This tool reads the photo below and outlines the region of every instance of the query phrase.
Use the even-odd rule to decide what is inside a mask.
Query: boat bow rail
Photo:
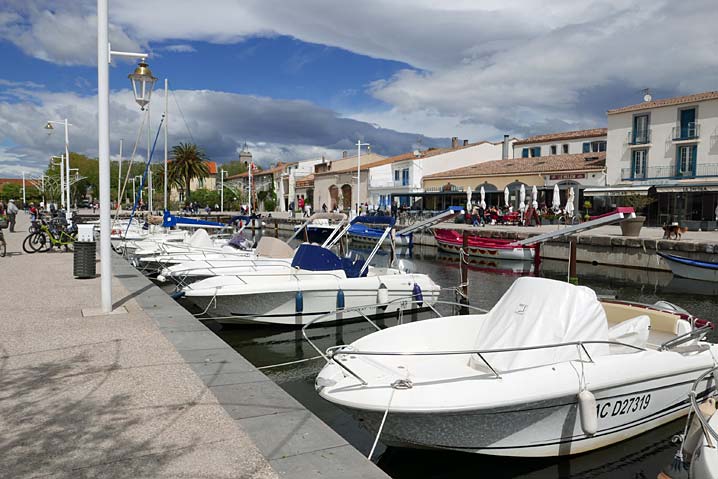
[[[701,425],[701,429],[705,439],[709,444],[718,445],[718,432],[710,426],[707,419],[703,415],[698,402],[698,398],[705,399],[704,395],[698,392],[700,386],[709,376],[713,377],[714,384],[713,395],[715,398],[717,391],[714,386],[718,381],[718,365],[717,365],[701,374],[694,382],[689,393],[689,398],[691,405],[691,409],[690,414],[697,418]],[[690,424],[690,416],[687,423]]]

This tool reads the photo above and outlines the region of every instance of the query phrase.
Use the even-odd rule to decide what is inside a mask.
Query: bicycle
[[[577,216],[564,213],[563,215],[559,216],[558,220],[559,224],[560,225],[565,226],[576,225],[581,223],[581,218]]]
[[[76,227],[68,228],[65,219],[55,218],[48,223],[41,219],[38,225],[39,230],[28,235],[23,242],[23,250],[27,253],[31,254],[40,251],[49,251],[54,247],[64,247],[66,251],[70,251],[76,239]]]

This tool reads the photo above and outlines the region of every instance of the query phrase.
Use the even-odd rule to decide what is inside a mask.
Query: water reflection
[[[376,455],[379,465],[394,478],[452,478],[456,477],[531,478],[655,478],[662,467],[670,463],[676,449],[669,439],[683,427],[683,421],[676,421],[635,438],[595,452],[567,458],[523,459],[493,457],[464,453],[386,448],[380,445]],[[662,299],[679,305],[697,316],[709,319],[718,318],[718,307],[715,301],[718,285],[697,284],[689,280],[674,279],[670,273],[630,269],[622,269],[579,263],[577,268],[580,283],[593,288],[598,294],[650,304]],[[363,453],[368,454],[375,436],[361,428],[351,416],[331,403],[321,400],[314,390],[314,378],[324,364],[320,359],[266,371],[269,376]],[[269,327],[218,327],[222,338],[257,366],[276,364],[316,356],[316,352],[302,338],[300,330],[279,330]],[[488,264],[479,262],[469,268],[469,296],[472,304],[489,310],[515,280],[517,274],[532,274],[531,265]],[[417,246],[410,255],[400,256],[406,268],[413,272],[429,274],[442,287],[456,287],[460,279],[458,257],[438,253],[435,248]],[[322,350],[338,344],[348,344],[374,330],[366,321],[312,328],[309,335]],[[567,274],[567,262],[546,260],[541,265],[541,276],[564,280]],[[386,251],[381,251],[374,260],[375,265],[386,265],[390,259]],[[378,320],[382,328],[397,324],[396,316]],[[422,313],[403,317],[404,321],[420,320],[429,315]],[[368,250],[358,249],[359,254],[368,255]]]

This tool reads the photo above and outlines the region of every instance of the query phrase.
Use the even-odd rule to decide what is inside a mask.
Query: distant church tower
[[[252,160],[252,155],[250,151],[248,149],[246,142],[245,142],[241,151],[239,155],[239,160],[245,162],[246,162],[247,165],[251,164]]]

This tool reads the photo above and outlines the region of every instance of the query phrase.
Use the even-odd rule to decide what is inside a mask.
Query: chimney
[[[463,142],[463,146],[467,146],[469,144],[469,140],[468,139],[464,139]]]
[[[342,153],[342,158],[346,158],[348,157],[348,153],[345,149]]]
[[[452,149],[456,149],[458,146],[458,137],[452,137],[451,142],[451,147]]]
[[[506,161],[509,157],[509,135],[505,134],[503,138],[502,151],[502,159]]]

